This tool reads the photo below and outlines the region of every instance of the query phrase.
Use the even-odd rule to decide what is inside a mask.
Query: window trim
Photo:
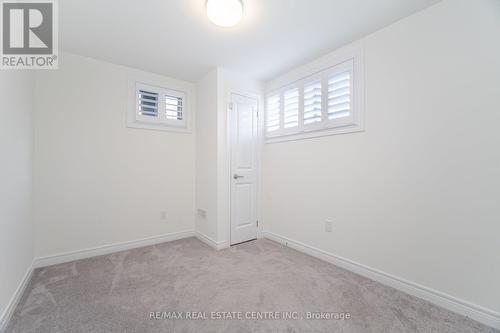
[[[267,98],[278,94],[282,97],[284,91],[297,87],[299,88],[300,99],[299,104],[299,123],[298,127],[284,129],[283,127],[276,131],[268,133],[264,124],[264,129],[265,143],[271,143],[305,139],[317,137],[341,134],[364,131],[364,68],[363,55],[360,49],[350,53],[346,53],[342,56],[328,59],[319,59],[317,66],[306,65],[309,70],[296,75],[297,71],[289,75],[285,75],[285,77],[297,78],[294,80],[288,80],[289,83],[270,90],[266,94],[266,101],[265,105],[267,109]],[[345,71],[346,69],[350,69],[351,79],[352,84],[350,88],[351,100],[351,116],[344,118],[340,118],[336,120],[328,120],[328,78],[336,73]],[[321,103],[322,121],[306,125],[303,124],[304,108],[303,110],[304,87],[305,85],[318,79],[322,81],[322,99]],[[263,119],[267,122],[267,116]]]
[[[147,80],[140,78],[129,78],[129,105],[127,109],[127,127],[132,128],[175,132],[190,133],[190,119],[191,113],[190,104],[190,97],[188,92],[170,88],[163,82]],[[159,119],[149,119],[137,113],[138,107],[138,102],[137,92],[139,89],[150,90],[159,94],[158,108],[159,112],[165,111],[165,101],[163,101],[166,95],[183,98],[183,120]]]

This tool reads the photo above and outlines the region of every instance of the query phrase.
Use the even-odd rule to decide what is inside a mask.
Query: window
[[[265,126],[267,142],[291,140],[342,133],[353,132],[362,130],[362,83],[354,81],[361,75],[355,76],[355,69],[356,59],[353,57],[341,62],[334,66],[298,80],[275,91],[267,96]]]
[[[131,127],[162,130],[187,131],[187,101],[185,92],[178,91],[133,81],[134,101],[133,107],[130,108],[128,120],[128,126]]]

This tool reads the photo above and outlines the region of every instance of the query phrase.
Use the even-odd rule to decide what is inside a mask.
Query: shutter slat
[[[336,112],[329,115],[329,119],[336,119],[340,118],[347,117],[351,114],[350,113],[349,111],[345,111],[341,112]]]
[[[159,93],[150,92],[142,90],[139,90],[139,94],[141,95],[141,98],[143,98],[157,100],[158,94]]]
[[[350,104],[350,96],[348,95],[339,97],[332,98],[330,99],[328,105],[331,106],[335,106],[339,104],[343,104],[347,103]]]
[[[330,77],[329,81],[329,85],[331,83],[333,84],[342,81],[350,80],[350,72],[346,72],[335,74],[335,75]]]
[[[346,96],[350,96],[350,93],[348,89],[347,90],[346,92],[338,92],[330,93],[328,97],[328,100],[330,100],[341,97]]]

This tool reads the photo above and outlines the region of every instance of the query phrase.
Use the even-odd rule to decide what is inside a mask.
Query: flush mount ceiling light
[[[222,27],[230,27],[234,26],[239,23],[243,15],[243,7],[242,0],[207,0],[206,5],[207,15],[210,20],[215,24]]]

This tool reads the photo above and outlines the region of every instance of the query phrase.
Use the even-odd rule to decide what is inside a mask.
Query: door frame
[[[235,89],[228,91],[226,98],[226,134],[226,167],[225,178],[227,181],[226,186],[228,202],[226,215],[228,216],[226,230],[228,248],[231,244],[231,217],[232,195],[231,185],[232,157],[231,153],[232,149],[231,135],[232,99],[232,95],[238,95],[242,97],[254,99],[257,103],[257,137],[255,162],[256,164],[256,214],[258,222],[257,231],[257,239],[262,238],[262,167],[261,162],[263,143],[263,122],[264,118],[263,105],[263,96],[259,94]]]

